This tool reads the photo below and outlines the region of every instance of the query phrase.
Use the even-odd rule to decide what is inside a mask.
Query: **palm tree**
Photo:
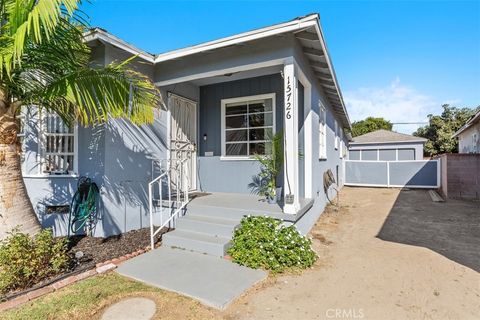
[[[40,226],[26,191],[21,172],[19,150],[17,139],[18,128],[16,117],[21,107],[39,106],[49,112],[56,112],[68,126],[76,122],[85,126],[106,121],[110,118],[127,118],[136,124],[149,123],[153,121],[154,109],[160,103],[160,95],[153,83],[145,76],[128,67],[133,58],[128,61],[104,66],[95,66],[90,64],[90,50],[83,40],[83,35],[89,29],[83,15],[78,9],[81,0],[0,0],[0,239],[5,237],[7,232],[18,226],[22,232],[34,233],[39,230]]]

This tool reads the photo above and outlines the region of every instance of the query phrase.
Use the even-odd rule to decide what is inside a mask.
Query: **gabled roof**
[[[88,42],[96,40],[108,43],[121,49],[136,55],[145,60],[154,64],[167,62],[179,58],[223,48],[244,43],[251,41],[287,33],[293,33],[299,42],[314,74],[333,108],[334,113],[341,117],[345,126],[350,128],[351,124],[348,115],[343,98],[331,60],[329,56],[324,37],[321,28],[318,14],[314,13],[282,23],[215,40],[200,44],[155,55],[143,51],[100,28],[94,28],[87,32],[84,39]]]
[[[479,122],[480,122],[480,111],[478,111],[475,115],[466,122],[458,131],[454,133],[452,137],[456,137],[464,131],[466,130],[475,124]]]
[[[356,144],[373,144],[392,143],[415,142],[421,142],[423,143],[427,141],[427,139],[406,134],[385,130],[378,130],[360,136],[354,137],[353,142],[349,143],[353,145]]]

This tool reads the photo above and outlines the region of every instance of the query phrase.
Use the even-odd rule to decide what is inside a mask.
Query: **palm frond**
[[[60,23],[62,19],[74,18],[74,15],[78,8],[80,0],[17,0],[8,2],[6,6],[7,15],[9,19],[8,24],[10,36],[13,39],[12,58],[13,63],[21,63],[22,57],[27,43],[34,43],[38,44],[51,39],[55,32],[58,32],[57,27]]]
[[[55,81],[47,86],[42,101],[43,105],[56,112],[69,123],[77,119],[84,125],[107,121],[110,118],[127,118],[136,124],[150,123],[154,121],[153,107],[158,106],[161,98],[157,88],[147,77],[142,74],[127,68],[124,64],[112,64],[105,67],[93,69],[87,67],[82,68]]]

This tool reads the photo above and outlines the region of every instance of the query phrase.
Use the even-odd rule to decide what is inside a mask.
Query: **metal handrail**
[[[150,225],[151,249],[154,249],[154,237],[179,214],[185,207],[189,201],[188,175],[185,175],[186,181],[184,181],[184,167],[188,159],[161,159],[158,161],[167,160],[168,166],[165,172],[164,172],[154,179],[148,184],[149,205]],[[160,225],[156,231],[153,221],[153,216],[154,212],[153,207],[153,190],[155,182],[158,184],[160,200]],[[168,205],[170,216],[164,223],[163,219],[164,208],[163,203],[163,193],[162,182],[165,178],[167,179],[168,201]],[[171,197],[172,199],[171,180],[171,171],[175,171],[177,180],[177,184],[176,193],[177,193],[176,202],[177,206],[172,215],[172,204]],[[180,162],[176,165],[181,169],[171,167],[172,160]],[[182,199],[182,191],[179,189],[183,189],[183,202]],[[178,188],[179,181],[181,188]],[[181,206],[178,206],[179,202]]]

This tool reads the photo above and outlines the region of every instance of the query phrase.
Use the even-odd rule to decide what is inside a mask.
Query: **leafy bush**
[[[232,247],[228,251],[234,262],[253,268],[262,268],[270,270],[274,272],[282,272],[287,269],[300,268],[304,269],[312,266],[317,257],[311,246],[311,241],[300,234],[293,225],[286,227],[280,221],[270,217],[249,216],[242,219],[240,227],[235,230]]]
[[[26,288],[31,286],[40,281],[56,274],[62,271],[68,266],[70,259],[67,253],[67,239],[54,239],[51,229],[44,229],[35,236],[28,235],[15,230],[9,234],[9,236],[0,242],[0,292],[4,293],[12,290]]]

